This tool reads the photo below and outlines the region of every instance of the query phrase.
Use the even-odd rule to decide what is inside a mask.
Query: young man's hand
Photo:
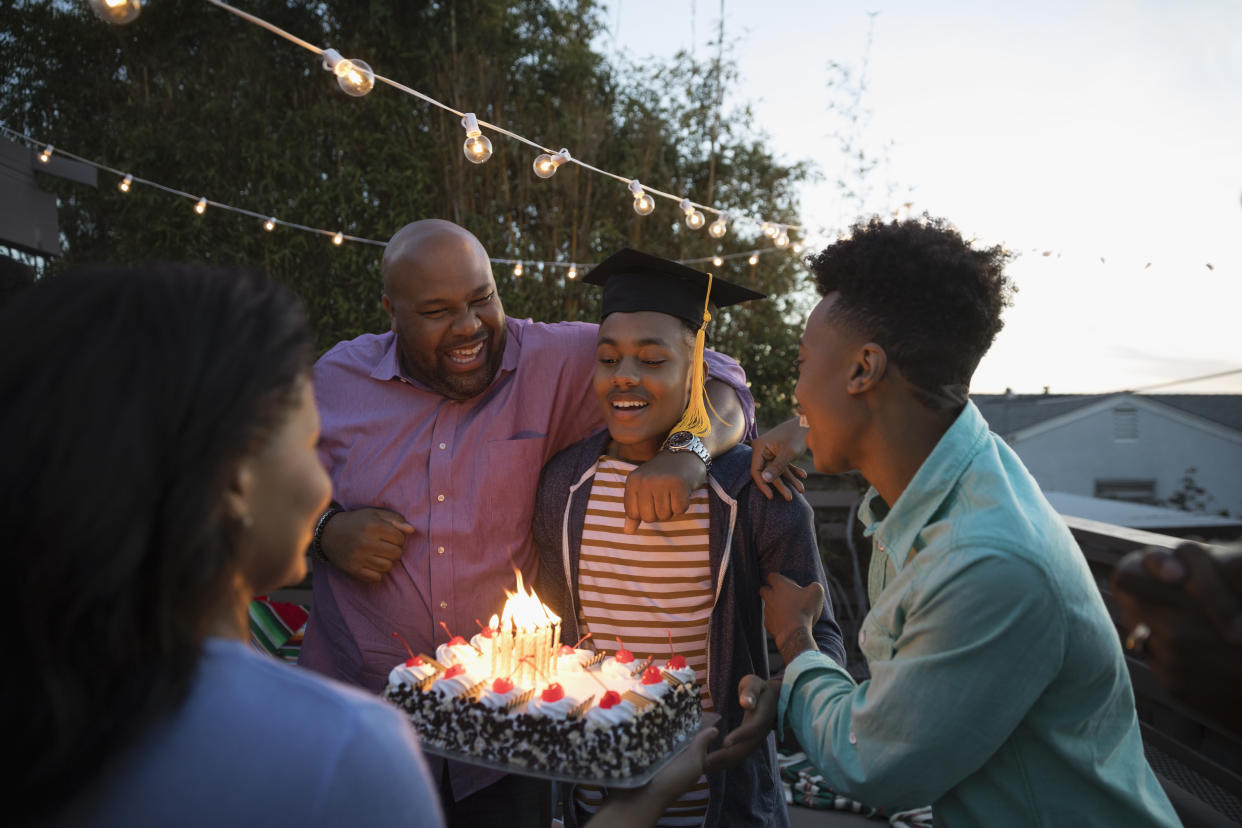
[[[764,602],[764,614],[765,626],[777,644],[786,665],[790,664],[802,651],[818,649],[812,633],[814,623],[821,615],[825,595],[822,587],[817,581],[802,587],[780,573],[773,572],[768,574],[768,584],[760,588],[760,595]]]
[[[406,537],[414,532],[414,528],[400,515],[390,510],[374,508],[363,508],[355,510],[339,512],[330,518],[323,528],[321,547],[324,554],[333,565],[355,579],[367,583],[379,583],[402,555]]]
[[[692,492],[706,482],[707,472],[703,461],[691,452],[670,453],[662,451],[630,473],[627,479],[625,491],[626,520],[624,530],[625,534],[632,534],[642,522],[665,521],[683,513],[688,509]]]
[[[738,690],[740,705],[745,711],[741,724],[726,735],[721,748],[708,754],[706,758],[707,770],[714,771],[736,767],[763,744],[775,723],[780,691],[780,681],[775,678],[767,681],[755,675],[747,675],[740,681]]]

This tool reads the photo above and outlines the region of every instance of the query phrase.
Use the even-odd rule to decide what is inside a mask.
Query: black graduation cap
[[[623,248],[592,269],[584,278],[584,282],[603,287],[601,319],[615,312],[655,311],[677,317],[698,329],[704,322],[705,301],[708,297],[709,274],[685,265],[630,248]],[[755,299],[766,298],[764,294],[731,283],[713,275],[710,280],[710,305],[724,307]]]

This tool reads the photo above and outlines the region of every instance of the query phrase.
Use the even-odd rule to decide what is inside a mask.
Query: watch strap
[[[328,507],[319,518],[314,528],[309,551],[312,559],[322,562],[330,562],[322,548],[322,538],[324,530],[329,520],[338,513],[345,511],[343,507],[336,501],[332,501]]]

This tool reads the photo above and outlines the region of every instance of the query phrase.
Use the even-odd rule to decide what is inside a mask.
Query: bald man
[[[406,657],[398,632],[416,652],[433,652],[448,630],[468,637],[501,608],[517,567],[527,583],[535,583],[537,558],[529,535],[541,467],[559,450],[604,427],[602,416],[591,390],[597,325],[580,323],[545,324],[505,318],[486,249],[469,231],[444,220],[423,220],[404,226],[390,241],[382,261],[383,305],[391,320],[391,331],[338,343],[316,363],[313,380],[323,426],[318,452],[334,483],[334,503],[317,524],[312,552],[321,561],[314,574],[314,602],[299,663],[337,679],[379,692],[393,666]],[[436,764],[449,825],[536,824],[539,807],[529,804],[531,784],[486,770],[453,764],[444,773]],[[631,475],[625,497],[628,526],[671,517],[706,480],[706,465],[694,452],[662,452]],[[708,352],[708,394],[719,416],[703,444],[713,456],[725,453],[753,429],[753,404],[741,370],[733,360]]]

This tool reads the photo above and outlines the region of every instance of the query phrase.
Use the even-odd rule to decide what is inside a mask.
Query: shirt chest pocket
[[[546,436],[489,441],[482,453],[483,468],[478,469],[477,479],[481,484],[481,491],[475,493],[480,506],[479,525],[483,527],[516,528],[529,531],[540,473],[543,465]]]
[[[896,636],[870,614],[864,620],[858,635],[858,642],[860,650],[868,662],[890,660],[895,652],[895,645]]]

